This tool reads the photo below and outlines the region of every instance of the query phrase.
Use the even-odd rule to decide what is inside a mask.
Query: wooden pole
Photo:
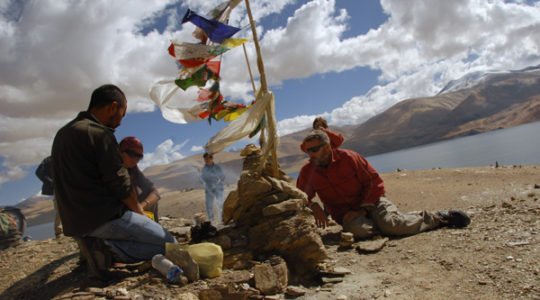
[[[255,25],[252,15],[250,7],[249,0],[245,0],[246,8],[250,22],[255,46],[257,55],[257,63],[259,71],[260,76],[261,88],[262,95],[268,94],[268,90],[262,57]],[[266,112],[267,118],[268,132],[269,138],[275,138],[276,140],[273,144],[273,148],[271,149],[272,157],[273,174],[275,178],[279,178],[279,173],[277,157],[277,148],[278,144],[277,135],[276,124],[273,107],[275,103],[271,103],[267,108]],[[264,160],[262,163],[264,169]],[[272,99],[273,102],[273,96]]]
[[[253,92],[255,96],[256,94],[256,88],[254,82],[254,80],[251,69],[247,52],[245,45],[245,43],[242,44],[248,69],[251,81]]]

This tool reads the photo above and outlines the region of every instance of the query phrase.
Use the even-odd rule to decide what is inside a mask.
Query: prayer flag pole
[[[266,110],[268,131],[268,139],[274,139],[274,143],[269,143],[268,147],[272,147],[271,151],[272,155],[272,160],[273,174],[275,178],[279,178],[279,173],[277,157],[277,148],[279,141],[277,134],[276,126],[276,122],[274,112],[274,100],[271,96],[271,103],[268,105]],[[262,96],[269,93],[267,85],[263,62],[254,21],[252,15],[250,7],[249,0],[245,0],[246,8],[248,15],[251,27],[256,51],[257,55],[257,65],[259,70],[261,87],[260,88],[260,92]],[[260,168],[264,168],[265,163],[264,161],[265,157],[263,154],[262,158],[263,160],[261,164]]]

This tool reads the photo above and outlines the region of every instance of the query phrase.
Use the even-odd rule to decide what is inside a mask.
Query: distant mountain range
[[[437,95],[432,97],[409,99],[400,102],[362,124],[349,127],[345,130],[349,135],[341,147],[354,150],[366,156],[383,153],[463,136],[472,135],[503,128],[511,127],[540,120],[540,66],[519,71],[499,72],[488,73],[481,75],[475,74],[450,83]]]

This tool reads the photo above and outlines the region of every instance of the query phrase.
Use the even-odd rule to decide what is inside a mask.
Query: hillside
[[[410,99],[402,101],[364,123],[350,128],[354,132],[353,136],[345,140],[342,147],[354,150],[366,156],[378,154],[440,141],[457,137],[466,136],[519,125],[540,120],[540,69],[536,68],[529,71],[486,74],[477,84],[467,88],[442,94],[432,97]]]

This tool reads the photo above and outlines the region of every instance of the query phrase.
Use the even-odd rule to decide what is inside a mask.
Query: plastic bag
[[[206,242],[202,243],[185,246],[182,246],[178,244],[166,243],[166,257],[170,259],[175,263],[175,252],[179,252],[176,249],[187,250],[191,257],[199,266],[199,272],[201,277],[210,278],[217,277],[222,274],[223,258],[223,252],[220,246],[213,243]]]

